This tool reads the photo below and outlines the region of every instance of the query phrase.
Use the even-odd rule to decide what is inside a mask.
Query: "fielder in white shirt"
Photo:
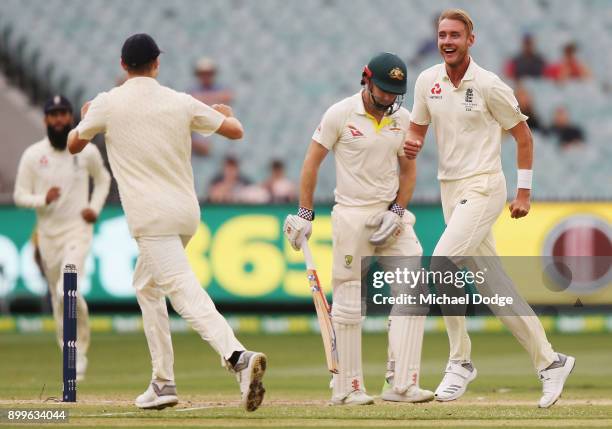
[[[339,364],[338,372],[332,379],[332,405],[364,405],[373,403],[373,398],[365,393],[361,355],[361,324],[362,320],[361,297],[361,256],[400,256],[421,257],[422,249],[413,229],[416,217],[405,208],[411,198],[416,178],[415,161],[405,158],[402,147],[411,114],[401,106],[406,87],[406,66],[400,58],[390,53],[381,53],[372,58],[363,71],[361,91],[331,106],[324,115],[319,126],[315,131],[303,164],[300,187],[300,206],[297,215],[288,215],[283,229],[294,249],[299,250],[303,241],[310,237],[314,215],[313,198],[320,164],[330,151],[334,154],[336,173],[335,203],[332,214],[333,252],[332,285],[333,291],[332,320],[336,335]],[[389,359],[386,377],[388,384],[382,394],[382,400],[398,402],[425,402],[433,399],[433,392],[421,389],[418,382],[425,317],[428,311],[428,307],[405,306],[404,311],[392,312],[389,321]]]
[[[510,217],[519,219],[529,213],[533,149],[532,135],[511,89],[494,74],[478,66],[469,54],[469,49],[474,43],[473,23],[468,14],[459,8],[443,11],[438,22],[438,47],[444,62],[423,71],[417,79],[410,128],[404,150],[407,157],[415,158],[420,150],[429,125],[433,123],[439,158],[438,178],[440,182],[443,211],[447,226],[436,247],[433,256],[448,257],[455,263],[461,263],[462,257],[475,257],[489,269],[490,282],[495,288],[508,290],[521,301],[511,308],[517,310],[500,318],[527,351],[543,383],[543,394],[539,402],[541,408],[551,407],[560,397],[566,379],[574,367],[575,358],[554,352],[541,323],[528,305],[517,295],[515,286],[505,274],[496,252],[492,227],[504,208],[506,201],[506,185],[500,158],[502,130],[507,130],[517,142],[518,186],[516,196],[510,205]],[[435,392],[438,401],[450,401],[460,397],[477,373],[471,361],[471,347],[464,316],[444,316],[450,343],[450,355],[444,378]]]
[[[78,273],[82,275],[93,237],[93,226],[103,206],[110,187],[110,176],[95,145],[91,145],[79,155],[72,155],[66,150],[68,134],[73,125],[72,105],[64,96],[56,95],[46,102],[44,109],[47,137],[27,148],[20,160],[13,197],[17,206],[36,209],[38,240],[44,274],[48,282],[56,328],[57,340],[61,349],[63,342],[63,268],[67,263],[76,265]],[[87,355],[90,339],[88,308],[79,288],[77,302],[77,380],[83,380],[87,366]],[[93,178],[93,191],[90,199],[89,188],[89,178]]]
[[[242,126],[228,106],[215,104],[212,108],[190,96],[160,85],[157,80],[160,50],[154,40],[147,34],[136,34],[126,39],[121,52],[122,67],[128,72],[128,79],[124,84],[98,96],[83,106],[83,119],[69,137],[69,148],[72,153],[79,153],[96,134],[104,133],[110,163],[118,184],[119,193],[131,235],[135,238],[140,252],[134,274],[134,286],[143,317],[144,327],[153,366],[152,379],[146,391],[135,400],[136,407],[161,409],[178,403],[173,366],[173,352],[166,301],[167,296],[175,310],[219,353],[226,367],[237,374],[242,396],[242,404],[249,411],[254,411],[262,403],[265,391],[262,382],[266,366],[266,356],[261,353],[246,351],[197,279],[190,266],[184,249],[200,223],[200,209],[194,188],[194,180],[191,165],[191,131],[207,136],[216,133],[231,139],[240,139],[243,134]]]

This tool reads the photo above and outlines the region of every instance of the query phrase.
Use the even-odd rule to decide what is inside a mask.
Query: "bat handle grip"
[[[302,244],[301,243],[301,248],[303,252],[306,264],[307,269],[315,270],[315,267],[313,259],[312,254],[308,245],[308,242],[306,238],[304,238]]]

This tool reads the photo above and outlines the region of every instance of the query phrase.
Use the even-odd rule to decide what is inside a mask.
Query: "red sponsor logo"
[[[48,158],[46,156],[42,156],[39,161],[40,166],[45,167],[48,165]]]
[[[351,133],[353,137],[358,137],[363,136],[363,133],[353,125],[348,125],[348,128]]]
[[[414,374],[413,372],[412,379],[412,383],[416,385],[417,383],[418,378],[418,374],[415,372]]]
[[[431,94],[437,95],[441,94],[442,90],[439,83],[436,83],[431,89]]]
[[[360,383],[358,379],[353,379],[351,384],[352,384],[353,391],[354,390],[360,390]]]

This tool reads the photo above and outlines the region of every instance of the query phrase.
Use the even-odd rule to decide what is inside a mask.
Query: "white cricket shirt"
[[[411,114],[411,121],[419,125],[433,124],[438,150],[438,180],[455,180],[485,173],[493,173],[501,171],[501,152],[502,129],[508,130],[528,118],[521,111],[511,88],[496,75],[480,67],[471,59],[465,75],[456,89],[447,75],[444,63],[436,65],[422,72],[417,79],[415,86],[414,104]]]
[[[93,100],[85,117],[77,127],[81,139],[90,139],[98,133],[104,132],[111,167],[117,182],[122,204],[132,236],[193,235],[200,221],[200,209],[195,192],[191,162],[191,130],[207,136],[215,132],[221,126],[225,116],[187,94],[177,92],[161,85],[155,79],[146,77],[135,77],[106,93],[101,93]]]
[[[82,219],[81,211],[89,207],[97,213],[101,211],[109,190],[111,178],[109,173],[105,167],[99,151],[95,145],[88,145],[80,154],[72,155],[67,149],[60,151],[54,148],[46,138],[28,147],[24,152],[19,164],[14,192],[14,199],[17,206],[37,209],[37,233],[50,237],[58,236],[85,226],[92,227]],[[46,206],[46,194],[51,187],[60,187],[60,198]],[[89,188],[89,176],[93,178],[94,186],[90,201]]]
[[[396,199],[399,186],[399,167],[398,156],[404,156],[403,144],[410,119],[410,112],[403,107],[390,116],[384,116],[379,124],[365,109],[360,92],[331,106],[325,113],[319,126],[314,133],[312,139],[334,153],[336,173],[335,201],[339,204],[350,206],[361,206],[385,202],[390,203]]]

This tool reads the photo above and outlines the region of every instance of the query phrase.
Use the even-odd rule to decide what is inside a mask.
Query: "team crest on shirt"
[[[391,131],[398,132],[402,131],[402,129],[399,125],[396,119],[392,119],[392,121],[389,127],[390,132]]]
[[[42,167],[47,167],[49,162],[47,157],[43,155],[40,159],[39,161],[39,165]]]
[[[345,255],[345,265],[348,269],[351,265],[353,260],[353,256],[351,255]]]
[[[465,108],[465,111],[471,111],[475,108],[478,107],[478,103],[474,102],[474,92],[473,88],[467,88],[465,94],[464,102],[462,103]]]
[[[350,132],[353,137],[362,137],[364,136],[362,132],[359,129],[352,125],[348,125],[348,128]]]

